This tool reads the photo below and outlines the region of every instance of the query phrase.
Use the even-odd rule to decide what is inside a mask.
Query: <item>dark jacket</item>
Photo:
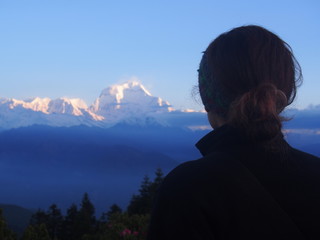
[[[228,126],[224,126],[211,132],[198,142],[197,146],[204,157],[198,160],[183,163],[168,174],[159,190],[151,219],[148,236],[148,240],[154,240],[181,239],[185,240],[224,239],[254,239],[258,240],[267,239],[320,239],[320,159],[314,156],[295,149],[288,145],[281,134],[276,148],[265,148],[261,144],[250,141],[236,130]]]

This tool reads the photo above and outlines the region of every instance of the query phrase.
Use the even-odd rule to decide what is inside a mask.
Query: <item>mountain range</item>
[[[12,98],[0,98],[0,130],[38,125],[43,125],[57,127],[83,126],[109,128],[120,123],[124,123],[132,125],[159,125],[169,127],[186,127],[193,130],[202,129],[210,129],[204,111],[182,110],[175,110],[171,104],[159,97],[152,96],[148,90],[139,82],[135,80],[113,85],[103,90],[98,98],[90,105],[80,98],[69,98],[63,97],[55,99],[37,97],[24,100],[20,100]],[[292,120],[284,125],[286,129],[320,129],[320,105],[316,106],[311,106],[305,109],[289,109],[285,111],[284,115]]]
[[[113,85],[103,90],[98,98],[89,106],[81,99],[77,98],[71,99],[63,97],[58,99],[42,98],[37,97],[24,100],[19,100],[12,98],[0,98],[0,125],[2,129],[6,129],[22,127],[37,124],[52,126],[72,126],[81,125],[92,126],[109,127],[119,122],[135,119],[144,119],[149,118],[156,119],[159,114],[175,111],[170,104],[158,97],[153,97],[143,85],[136,81],[131,81],[118,85]]]

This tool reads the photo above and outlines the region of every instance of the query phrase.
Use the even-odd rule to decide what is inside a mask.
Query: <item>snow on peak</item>
[[[103,90],[99,97],[90,108],[94,113],[104,116],[107,118],[111,118],[115,115],[119,116],[120,115],[124,116],[141,114],[145,114],[159,112],[167,112],[172,110],[171,104],[157,97],[152,96],[148,90],[140,83],[137,81],[131,81],[133,80],[117,85],[113,85]]]
[[[82,99],[76,98],[71,99],[63,97],[64,98],[59,98],[51,101],[48,106],[48,112],[49,114],[54,113],[63,114],[67,114],[75,116],[87,116],[92,119],[98,121],[100,121],[104,119],[104,117],[98,115],[90,111],[87,105]]]
[[[27,105],[29,104],[31,110],[38,111],[42,112],[47,113],[48,109],[48,105],[51,100],[50,98],[41,98],[37,97],[36,98],[30,99],[30,101],[26,100],[24,101],[26,106]],[[28,108],[27,106],[24,107]]]
[[[10,109],[20,108],[29,109],[34,111],[38,111],[42,112],[47,113],[48,105],[48,104],[51,100],[48,98],[43,98],[35,97],[37,98],[32,98],[25,100],[18,100],[13,98],[11,99],[2,99],[1,103],[0,104],[3,105],[7,106]]]
[[[77,116],[79,116],[83,115],[82,109],[83,110],[87,109],[87,105],[86,104],[83,100],[79,99],[57,98],[59,99],[52,100],[49,104],[48,107],[48,113],[56,113],[69,114]]]
[[[13,126],[21,126],[32,125],[32,123],[38,123],[48,124],[47,120],[44,121],[44,119],[50,119],[50,125],[56,125],[55,121],[60,123],[57,125],[73,125],[74,123],[78,123],[83,120],[88,122],[95,121],[100,121],[105,118],[90,111],[87,105],[83,100],[77,98],[71,99],[65,98],[60,98],[52,100],[49,98],[41,98],[37,97],[35,98],[31,98],[24,100],[22,100],[3,98],[0,99],[0,115],[4,119],[14,119],[6,122],[11,122],[15,121],[18,124],[11,124],[8,128],[12,125]],[[80,117],[83,119],[71,119],[75,117]],[[1,121],[0,119],[0,125],[4,125]],[[27,116],[25,118],[22,116]]]
[[[116,102],[116,103],[120,103],[124,100],[128,100],[128,98],[137,98],[145,96],[151,96],[151,95],[146,89],[143,85],[136,81],[129,81],[119,85],[113,85],[103,90],[100,96],[100,98],[106,96],[112,96]],[[127,97],[126,98],[126,99],[123,98]]]

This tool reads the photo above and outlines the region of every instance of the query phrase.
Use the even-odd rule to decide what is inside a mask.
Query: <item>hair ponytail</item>
[[[288,102],[286,95],[272,84],[268,83],[264,83],[253,89],[245,93],[237,99],[233,101],[229,109],[228,118],[228,122],[232,125],[243,131],[247,136],[254,140],[266,141],[271,140],[281,133],[282,121],[286,119],[279,115],[286,106],[287,106]]]

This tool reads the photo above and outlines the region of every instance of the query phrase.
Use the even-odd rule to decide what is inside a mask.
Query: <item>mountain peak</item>
[[[90,108],[93,112],[100,115],[105,117],[107,119],[113,118],[113,116],[123,117],[127,116],[146,114],[158,112],[167,112],[172,110],[170,103],[161,99],[161,98],[152,96],[148,90],[138,81],[134,80],[132,80],[119,84],[113,85],[103,90],[99,97]]]
[[[130,99],[132,95],[149,96],[151,96],[150,92],[139,82],[134,80],[131,80],[121,84],[116,84],[109,87],[103,90],[99,98],[103,98],[105,96],[113,96],[114,100],[118,103],[121,103],[125,97]]]

